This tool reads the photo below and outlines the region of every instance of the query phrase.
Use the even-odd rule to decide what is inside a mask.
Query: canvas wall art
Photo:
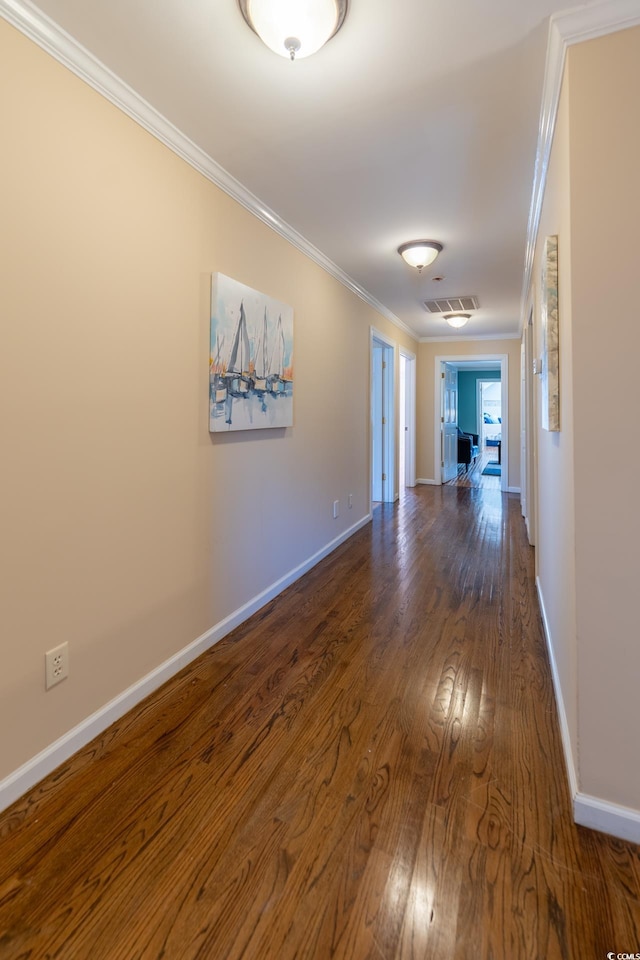
[[[212,274],[209,376],[209,432],[224,432],[292,426],[294,382],[293,365],[293,308],[222,274]]]
[[[542,321],[543,343],[542,382],[542,427],[548,431],[560,431],[559,366],[559,321],[558,298],[558,236],[546,237],[542,270]]]

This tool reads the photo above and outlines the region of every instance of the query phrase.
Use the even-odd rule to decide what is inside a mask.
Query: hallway
[[[253,960],[323,960],[330,957],[420,960],[606,957],[608,951],[640,951],[640,849],[573,825],[547,658],[535,596],[532,549],[527,545],[518,499],[484,487],[421,487],[407,490],[401,503],[379,505],[374,521],[0,817],[0,959],[55,957],[67,960],[240,959]]]

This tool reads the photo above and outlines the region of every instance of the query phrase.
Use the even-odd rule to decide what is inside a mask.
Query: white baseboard
[[[577,824],[606,833],[629,842],[640,843],[640,811],[579,792],[577,771],[574,763],[568,724],[551,637],[540,580],[536,577],[536,585],[552,673],[555,694],[559,717],[565,762],[573,804],[573,812],[574,820]]]
[[[640,811],[629,808],[582,793],[578,793],[574,799],[574,819],[577,824],[609,834],[616,837],[636,844],[640,844]]]
[[[556,703],[558,712],[565,764],[572,799],[574,803],[578,791],[578,778],[574,760],[569,727],[555,655],[551,637],[551,633],[547,617],[540,579],[536,576],[536,584],[537,592],[551,668]]]
[[[370,521],[372,513],[369,513],[305,561],[282,577],[198,638],[150,672],[13,772],[0,782],[0,812],[4,810],[103,731],[252,615],[286,588],[297,580]]]
[[[441,485],[436,479],[416,478],[416,484],[429,485]],[[515,493],[519,494],[522,488],[513,486],[514,487],[507,487],[506,492],[511,493]]]

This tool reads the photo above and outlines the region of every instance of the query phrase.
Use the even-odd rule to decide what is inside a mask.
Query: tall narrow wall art
[[[222,274],[212,274],[209,374],[209,429],[212,433],[293,426],[294,381],[293,364],[293,308]]]
[[[548,236],[545,241],[544,258],[542,269],[542,302],[541,313],[543,340],[542,386],[542,427],[548,431],[556,432],[560,430],[559,365],[559,320],[558,297],[558,236]]]

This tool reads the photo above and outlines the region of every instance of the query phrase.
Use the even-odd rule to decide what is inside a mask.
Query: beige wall
[[[640,518],[633,487],[640,468],[640,444],[634,442],[639,409],[637,372],[640,353],[638,231],[640,220],[640,116],[637,105],[640,88],[640,27],[578,46],[570,51],[571,237],[575,428],[577,629],[579,649],[579,724],[580,782],[583,792],[640,810],[640,792],[638,680],[640,676],[640,624],[638,613]]]
[[[417,475],[419,479],[432,481],[436,479],[436,466],[434,462],[435,386],[435,357],[440,356],[456,357],[508,355],[509,421],[509,466],[508,481],[509,487],[519,488],[520,482],[520,340],[488,340],[432,341],[420,343],[418,353],[417,416],[417,432],[418,444]]]
[[[637,689],[640,672],[640,647],[637,602],[639,515],[634,503],[633,479],[640,468],[640,446],[633,441],[637,408],[637,358],[640,352],[640,327],[634,306],[640,294],[637,230],[640,214],[638,175],[640,127],[636,96],[640,87],[640,27],[570,47],[551,160],[534,273],[538,285],[544,237],[557,232],[559,240],[561,432],[538,431],[538,501],[537,568],[560,686],[561,712],[566,716],[566,743],[577,777],[578,818],[637,837],[640,814],[640,768],[637,761],[640,720]],[[535,288],[537,352],[541,352],[539,289]],[[608,804],[629,808],[634,814],[620,814]]]
[[[12,94],[1,100],[2,151],[0,261],[2,460],[2,670],[0,674],[0,779],[185,646],[301,564],[369,513],[369,332],[371,324],[415,353],[415,343],[33,44],[0,19],[0,85]],[[295,319],[295,423],[293,429],[210,437],[207,419],[210,274],[220,271],[293,306]],[[44,651],[69,640],[71,676],[49,692],[44,691]],[[341,517],[332,520],[332,500],[341,500]],[[354,493],[354,509],[346,509],[347,494]]]

